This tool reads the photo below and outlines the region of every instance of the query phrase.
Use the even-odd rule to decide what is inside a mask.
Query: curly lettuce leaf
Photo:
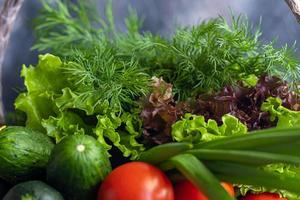
[[[66,78],[62,68],[63,63],[62,62],[59,57],[50,54],[47,54],[43,55],[39,55],[39,61],[37,66],[35,67],[31,66],[27,67],[24,64],[21,73],[21,77],[24,77],[24,83],[28,92],[28,93],[37,92],[51,91],[55,93],[60,93],[62,89],[68,85],[68,79]]]
[[[60,142],[63,138],[69,135],[91,133],[91,128],[85,124],[81,118],[81,117],[74,113],[69,111],[66,111],[61,113],[56,117],[51,116],[47,119],[43,119],[42,122],[42,126],[46,129],[47,133],[48,136],[55,139],[56,143]]]
[[[68,85],[67,79],[64,75],[62,68],[63,64],[59,57],[49,54],[39,55],[39,61],[36,67],[31,66],[27,67],[24,64],[21,73],[21,77],[24,77],[24,83],[26,87],[27,92],[21,93],[17,98],[15,102],[15,108],[22,111],[26,113],[27,117],[26,126],[33,129],[44,131],[43,127],[41,123],[42,119],[46,119],[55,114],[58,110],[54,102],[54,98],[60,94],[62,89]]]
[[[42,119],[46,119],[50,116],[55,114],[56,110],[56,106],[53,99],[53,94],[49,93],[46,91],[47,92],[39,93],[35,92],[31,93],[21,93],[17,98],[15,101],[15,108],[26,113],[26,126],[32,129],[38,130],[43,132],[45,131],[41,123]]]
[[[247,133],[247,126],[241,122],[240,123],[239,119],[231,115],[227,114],[227,115],[222,116],[222,120],[223,124],[219,127],[219,129],[221,133],[221,135],[229,136],[232,135],[239,135]]]
[[[245,195],[249,192],[254,193],[259,193],[266,192],[277,193],[282,197],[286,198],[290,200],[299,200],[300,198],[300,196],[294,193],[284,190],[272,189],[274,190],[267,189],[263,187],[257,187],[249,185],[236,185],[239,190],[239,192],[241,195]],[[263,169],[269,172],[274,173],[280,175],[295,177],[300,177],[300,168],[296,166],[293,166],[285,164],[279,163],[281,164],[271,164],[263,167]]]
[[[278,120],[277,125],[278,128],[284,128],[298,126],[300,125],[300,111],[296,111],[290,110],[289,109],[282,106],[282,100],[279,98],[270,97],[262,104],[261,109],[261,110],[265,112],[269,112],[270,114],[271,121],[273,121]]]
[[[124,113],[121,117],[121,119],[125,126],[125,129],[127,134],[126,135],[122,134],[120,134],[121,140],[122,141],[129,146],[130,146],[134,149],[137,149],[137,153],[144,150],[145,149],[143,145],[139,143],[139,142],[135,139],[141,136],[142,128],[142,122],[139,117],[138,115],[133,115],[129,113]]]
[[[39,62],[36,67],[30,66],[29,67],[23,66],[21,75],[25,80],[25,84],[27,91],[19,95],[15,102],[16,109],[25,112],[27,119],[26,126],[39,131],[45,132],[57,142],[61,140],[66,136],[76,134],[89,134],[95,136],[109,150],[112,144],[121,150],[125,157],[131,156],[132,159],[136,158],[140,152],[144,150],[144,146],[135,139],[141,135],[141,121],[136,112],[135,114],[123,113],[120,117],[118,112],[111,106],[107,100],[101,100],[99,97],[99,92],[86,92],[89,88],[83,84],[75,86],[69,82],[71,78],[69,73],[65,73],[65,67],[71,63],[63,63],[60,58],[50,54],[39,55]],[[107,140],[110,141],[108,145]]]
[[[243,85],[250,88],[250,87],[254,87],[256,86],[259,79],[256,75],[252,74],[249,74],[249,75],[243,78],[242,77],[242,81]]]
[[[65,73],[64,68],[65,63],[62,62],[59,57],[49,54],[39,55],[39,61],[36,67],[31,66],[27,67],[24,65],[21,72],[21,76],[24,77],[24,81],[27,91],[19,95],[15,101],[15,108],[26,113],[26,126],[43,132],[48,131],[46,127],[41,122],[47,123],[51,121],[55,124],[53,120],[61,117],[60,115],[69,109],[77,109],[85,111],[89,115],[106,112],[109,107],[108,102],[97,102],[97,98],[93,96],[86,97],[81,94],[77,94],[72,91],[71,85],[68,81],[68,75]],[[61,139],[58,135],[57,140]]]
[[[124,113],[121,117],[117,116],[114,112],[106,115],[97,115],[98,122],[94,132],[97,136],[99,141],[108,151],[112,146],[108,144],[106,140],[108,140],[116,147],[122,152],[124,157],[131,157],[131,159],[136,159],[141,151],[145,150],[144,149],[143,145],[138,143],[136,139],[140,135],[140,131],[136,131],[135,122],[140,120],[128,113]],[[125,130],[122,130],[122,126],[125,126]]]
[[[70,88],[66,87],[67,88],[62,89],[62,95],[59,97],[55,99],[56,104],[59,109],[62,110],[66,110],[70,108],[74,108],[85,111],[86,114],[88,115],[101,114],[105,114],[106,112],[110,112],[110,108],[109,103],[108,101],[99,102],[97,97],[92,95],[87,95],[87,96],[73,92]]]
[[[204,141],[208,141],[232,135],[239,135],[247,133],[247,126],[242,123],[235,117],[231,115],[227,114],[222,117],[223,124],[220,127],[215,120],[209,119],[206,123],[204,116],[199,115],[199,116],[187,113],[183,118],[172,125],[172,132],[171,132],[173,140],[180,142],[187,142],[198,143]]]

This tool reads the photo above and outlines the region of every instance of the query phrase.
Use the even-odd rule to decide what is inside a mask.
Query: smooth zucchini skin
[[[3,200],[64,200],[64,199],[60,193],[56,190],[48,185],[40,181],[29,181],[27,182],[19,183],[9,190],[9,192],[4,196]]]
[[[11,183],[16,183],[21,181],[28,180],[34,178],[39,178],[40,175],[45,174],[45,169],[50,158],[51,152],[54,146],[50,138],[46,135],[42,133],[31,130],[24,127],[15,126],[11,126],[0,130],[0,178],[1,178]]]
[[[47,169],[47,178],[48,182],[64,194],[64,198],[73,200],[96,199],[97,191],[100,183],[111,170],[111,165],[108,157],[108,153],[98,141],[92,137],[87,135],[73,135],[67,137],[54,147]]]

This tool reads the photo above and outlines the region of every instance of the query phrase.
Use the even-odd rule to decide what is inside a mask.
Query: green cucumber
[[[15,183],[20,181],[27,180],[34,178],[39,178],[40,175],[44,175],[45,169],[50,157],[51,152],[54,146],[54,145],[48,136],[42,133],[31,130],[23,127],[12,126],[10,127],[6,127],[0,130],[0,178],[12,183]]]
[[[19,183],[9,190],[9,192],[4,196],[3,200],[63,200],[63,198],[61,194],[53,188],[44,183],[40,181],[29,181],[27,182]]]
[[[53,150],[49,164],[47,168],[47,178],[49,182],[65,195],[65,198],[74,200],[77,199],[96,199],[96,192],[101,182],[111,170],[111,165],[109,160],[107,151],[103,147],[97,140],[90,136],[84,135],[73,135],[65,138],[58,144],[57,144]]]

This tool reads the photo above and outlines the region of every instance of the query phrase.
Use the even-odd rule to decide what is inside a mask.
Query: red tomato
[[[274,194],[265,192],[266,193],[254,194],[249,194],[242,198],[242,200],[288,200],[285,198],[281,198],[278,194]]]
[[[174,193],[173,188],[171,183],[165,174],[159,169],[149,164],[141,162],[131,162],[120,166],[113,170],[106,178],[100,187],[98,194],[98,200],[174,200]]]
[[[185,180],[175,185],[175,200],[208,200],[208,199],[202,191],[201,191],[189,181],[187,180]],[[221,184],[224,188],[230,195],[230,196],[234,197],[235,193],[234,194],[234,189],[232,185],[228,183],[222,182]]]

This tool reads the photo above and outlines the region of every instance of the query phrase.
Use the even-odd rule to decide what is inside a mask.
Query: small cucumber
[[[111,170],[111,165],[108,157],[108,153],[98,141],[92,137],[87,135],[72,135],[66,137],[54,147],[47,169],[47,178],[49,183],[50,183],[63,193],[66,199],[76,200],[91,199],[95,199],[97,190],[101,182]]]

